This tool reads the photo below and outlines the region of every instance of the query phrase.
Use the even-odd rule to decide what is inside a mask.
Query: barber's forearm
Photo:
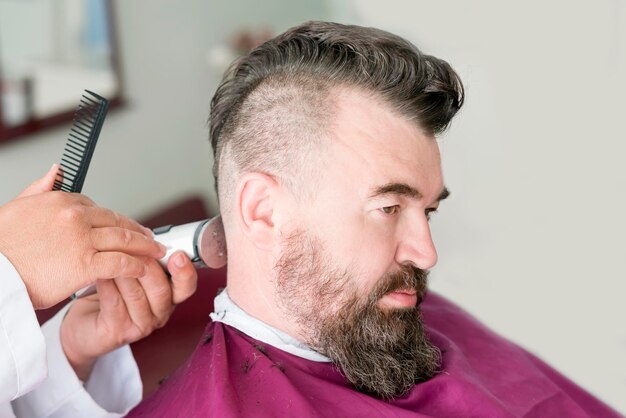
[[[128,346],[122,347],[98,358],[92,366],[88,379],[81,382],[82,378],[76,375],[63,350],[60,339],[61,323],[69,307],[65,307],[42,327],[46,340],[49,373],[48,377],[39,387],[12,403],[16,416],[34,417],[55,415],[54,416],[116,417],[122,417],[141,400],[142,387],[138,369]]]
[[[0,252],[0,404],[23,395],[40,383],[46,376],[46,352],[45,343],[26,290],[17,271],[5,256]]]

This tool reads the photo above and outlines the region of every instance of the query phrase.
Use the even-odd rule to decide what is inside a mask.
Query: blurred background
[[[113,107],[108,113],[83,191],[100,205],[139,219],[190,196],[199,196],[213,213],[217,210],[211,173],[212,159],[206,124],[210,99],[228,62],[258,42],[306,20],[318,19],[380,27],[408,38],[426,52],[447,59],[460,74],[467,89],[467,104],[441,140],[445,178],[452,193],[432,222],[441,260],[431,276],[431,288],[452,299],[501,334],[524,346],[619,411],[626,414],[626,262],[625,133],[626,61],[626,3],[622,0],[501,2],[493,0],[458,1],[392,0],[322,0],[208,1],[0,0],[0,204],[7,202],[60,158],[70,126],[72,111],[85,87],[112,99]]]

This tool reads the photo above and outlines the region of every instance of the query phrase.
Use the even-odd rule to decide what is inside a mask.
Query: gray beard
[[[418,382],[431,378],[440,370],[441,352],[428,340],[418,306],[404,309],[383,310],[378,307],[379,300],[391,291],[412,289],[417,292],[418,305],[426,292],[427,272],[411,266],[403,266],[399,271],[384,276],[364,301],[357,296],[356,281],[347,271],[333,269],[331,260],[323,255],[321,243],[300,230],[286,239],[282,255],[276,265],[277,277],[277,293],[279,304],[284,313],[294,318],[308,336],[304,342],[314,349],[330,358],[358,390],[371,395],[387,399],[404,395]]]

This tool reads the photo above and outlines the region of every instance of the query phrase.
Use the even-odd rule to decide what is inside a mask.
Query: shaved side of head
[[[265,79],[241,101],[234,116],[228,120],[221,132],[222,139],[216,150],[216,167],[220,167],[217,174],[222,216],[228,217],[230,209],[225,202],[232,202],[237,182],[241,175],[248,172],[258,172],[270,175],[299,198],[310,198],[313,193],[312,183],[300,188],[302,182],[311,179],[323,153],[324,145],[331,125],[334,106],[329,83],[309,77],[285,74],[276,74]]]

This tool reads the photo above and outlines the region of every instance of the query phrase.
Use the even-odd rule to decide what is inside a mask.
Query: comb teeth
[[[70,131],[60,163],[61,171],[57,176],[53,189],[68,192],[80,193],[83,185],[86,174],[108,107],[108,101],[102,97],[86,89],[75,112],[73,125]]]

